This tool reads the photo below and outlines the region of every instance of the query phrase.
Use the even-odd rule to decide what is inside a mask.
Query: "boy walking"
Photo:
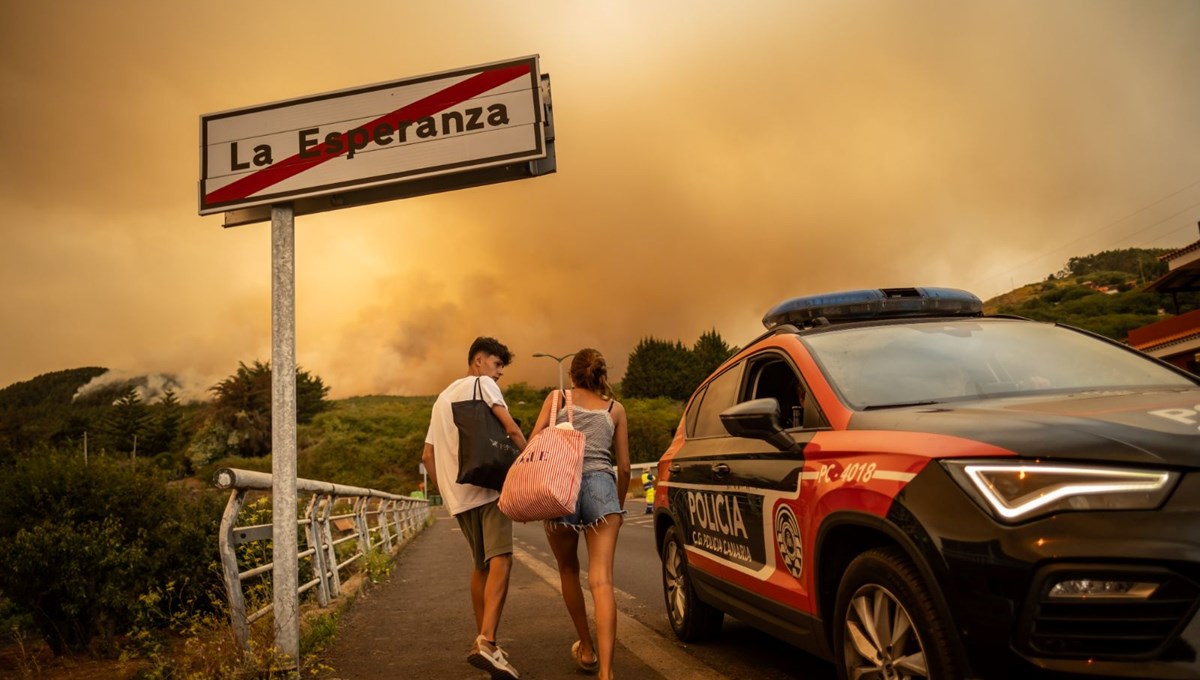
[[[459,435],[453,419],[451,403],[472,399],[477,380],[484,399],[503,426],[509,438],[520,450],[526,446],[525,438],[509,412],[497,382],[512,359],[512,354],[505,345],[491,337],[479,337],[472,343],[468,355],[468,373],[441,392],[434,405],[422,457],[431,478],[435,480],[449,512],[457,521],[473,555],[474,565],[470,582],[471,597],[478,633],[468,655],[469,664],[490,673],[493,680],[518,680],[519,674],[508,660],[507,655],[496,643],[496,634],[507,594],[512,561],[512,522],[498,510],[499,491],[457,482],[458,470]]]

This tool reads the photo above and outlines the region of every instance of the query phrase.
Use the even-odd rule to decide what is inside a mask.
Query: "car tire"
[[[667,617],[674,632],[681,641],[692,642],[710,639],[719,633],[724,613],[699,599],[693,586],[688,568],[685,549],[677,528],[673,526],[667,529],[662,546],[662,577]]]
[[[933,680],[953,680],[964,675],[956,660],[951,631],[938,615],[930,593],[915,566],[899,548],[889,547],[867,551],[850,562],[838,587],[832,633],[835,661],[841,679],[867,677],[894,680],[924,679]]]

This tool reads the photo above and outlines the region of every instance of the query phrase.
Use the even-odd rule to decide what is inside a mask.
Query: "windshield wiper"
[[[934,400],[927,400],[925,401],[904,402],[898,403],[880,404],[868,405],[863,407],[864,411],[885,409],[918,406],[938,404],[942,402]]]

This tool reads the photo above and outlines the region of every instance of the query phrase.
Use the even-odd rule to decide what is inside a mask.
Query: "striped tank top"
[[[574,404],[573,411],[573,428],[585,434],[585,447],[583,465],[583,472],[598,471],[605,471],[615,475],[613,468],[614,463],[612,449],[615,427],[610,412],[612,401],[605,409],[586,409]],[[564,400],[560,399],[560,406],[557,423],[568,422]]]

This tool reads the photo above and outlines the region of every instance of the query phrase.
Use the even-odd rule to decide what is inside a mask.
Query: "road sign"
[[[537,55],[506,61],[201,116],[200,215],[363,189],[544,159],[547,153],[543,90]]]

